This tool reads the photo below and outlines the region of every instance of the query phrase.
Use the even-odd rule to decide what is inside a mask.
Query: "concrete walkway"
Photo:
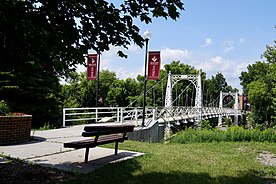
[[[85,125],[81,125],[77,126],[63,128],[43,131],[36,131],[32,132],[33,140],[24,143],[13,145],[4,146],[0,146],[0,154],[14,158],[18,158],[25,161],[44,166],[56,168],[61,170],[79,172],[83,173],[87,173],[92,171],[107,164],[117,162],[128,159],[143,155],[143,153],[134,152],[122,150],[118,149],[118,155],[114,155],[114,149],[100,148],[101,147],[91,148],[90,150],[88,163],[84,163],[84,159],[85,149],[81,149],[77,150],[63,147],[63,143],[73,141],[87,139],[81,136],[81,134]],[[0,157],[0,163],[6,160]]]

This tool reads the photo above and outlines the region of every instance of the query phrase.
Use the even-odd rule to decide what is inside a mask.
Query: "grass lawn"
[[[250,142],[234,143],[230,142],[212,143],[192,143],[188,144],[156,143],[148,143],[128,141],[119,145],[119,149],[129,150],[147,153],[143,156],[121,162],[107,165],[88,174],[77,176],[76,184],[87,183],[119,184],[126,183],[148,183],[152,184],[167,183],[240,183],[276,183],[276,167],[263,165],[256,159],[257,155],[263,151],[267,151],[276,154],[276,143],[264,143]],[[113,148],[113,144],[108,146]]]

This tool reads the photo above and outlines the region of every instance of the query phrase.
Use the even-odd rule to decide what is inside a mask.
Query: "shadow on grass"
[[[134,178],[130,183],[148,183],[155,184],[166,183],[181,183],[196,184],[200,183],[205,184],[212,184],[216,183],[218,184],[222,183],[227,184],[250,184],[257,183],[255,184],[268,183],[275,183],[276,179],[271,179],[263,178],[257,175],[255,171],[250,171],[242,173],[241,172],[239,177],[224,176],[212,177],[207,173],[194,173],[186,172],[175,171],[167,173],[161,172],[153,172],[145,174],[135,177]]]
[[[250,170],[246,172],[241,172],[238,177],[228,176],[223,176],[211,177],[209,173],[198,173],[175,171],[157,172],[158,168],[154,169],[154,171],[150,171],[142,168],[142,166],[134,159],[126,161],[122,162],[108,165],[108,166],[98,169],[91,173],[83,175],[76,180],[78,181],[72,181],[69,183],[78,183],[76,184],[87,183],[103,184],[108,183],[117,184],[125,183],[158,184],[179,184],[187,183],[190,184],[211,184],[215,183],[220,184],[220,183],[231,184],[235,184],[239,183],[244,184],[251,184],[272,183],[276,183],[276,179],[272,178],[267,178],[263,177],[260,171]]]

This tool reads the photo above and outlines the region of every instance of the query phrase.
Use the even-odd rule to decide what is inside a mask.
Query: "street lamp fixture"
[[[148,48],[148,43],[151,36],[151,34],[149,30],[148,30],[144,32],[144,38],[146,47],[145,58],[144,74],[144,88],[143,103],[143,108],[142,121],[142,125],[144,128],[145,124],[145,114],[146,98],[146,93],[147,77],[147,64]]]
[[[144,33],[144,38],[146,41],[150,39],[151,35],[150,31],[148,30],[147,29]]]

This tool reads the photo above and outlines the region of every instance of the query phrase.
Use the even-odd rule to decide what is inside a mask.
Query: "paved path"
[[[143,153],[140,153],[122,150],[118,150],[118,155],[114,155],[114,149],[100,148],[101,147],[91,148],[90,150],[89,159],[89,163],[84,163],[84,157],[85,149],[76,150],[68,148],[63,148],[63,143],[77,140],[88,139],[80,136],[83,130],[84,125],[70,127],[50,130],[44,131],[36,131],[32,132],[33,140],[24,143],[13,145],[4,146],[0,146],[0,154],[14,158],[18,158],[32,163],[55,168],[68,171],[73,171],[77,172],[86,173],[90,172],[98,168],[108,164],[124,160],[143,155]],[[0,163],[4,161],[4,159],[0,157]]]

